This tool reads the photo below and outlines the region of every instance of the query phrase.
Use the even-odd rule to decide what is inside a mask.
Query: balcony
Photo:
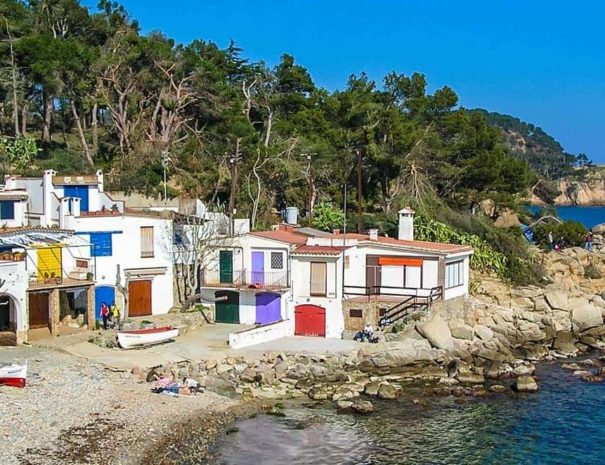
[[[47,289],[59,287],[66,287],[92,284],[94,275],[92,269],[91,261],[87,259],[76,259],[74,265],[69,267],[62,267],[60,273],[56,272],[42,272],[38,270],[29,271],[29,285],[28,289],[33,290]]]
[[[381,285],[369,286],[353,286],[344,284],[344,294],[347,296],[363,296],[368,297],[368,300],[381,298],[385,298],[394,300],[398,300],[403,297],[411,297],[420,298],[429,301],[430,303],[442,300],[443,296],[443,290],[441,286],[430,288],[415,288],[388,286]]]
[[[217,270],[209,270],[205,269],[201,271],[201,286],[209,288],[225,288],[248,289],[278,290],[289,288],[289,277],[287,271],[278,271],[264,272],[244,270],[235,270],[231,273]]]

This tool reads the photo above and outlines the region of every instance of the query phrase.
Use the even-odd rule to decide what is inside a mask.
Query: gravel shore
[[[181,396],[177,398],[151,393],[147,384],[127,372],[114,371],[92,362],[54,350],[30,347],[0,347],[0,362],[22,362],[28,359],[28,385],[23,389],[0,386],[0,463],[4,465],[107,464],[139,464],[146,457],[145,462],[162,463],[161,454],[156,455],[148,453],[164,446],[166,437],[180,430],[180,426],[192,424],[192,418],[199,418],[198,427],[202,433],[209,424],[208,434],[233,418],[226,411],[236,405],[237,401],[209,392],[195,396]]]

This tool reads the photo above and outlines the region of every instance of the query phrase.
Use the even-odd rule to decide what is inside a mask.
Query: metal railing
[[[378,285],[368,286],[350,286],[345,284],[344,289],[344,295],[365,296],[374,296],[415,297],[429,299],[431,303],[435,301],[440,300],[443,296],[443,288],[440,286],[429,288],[414,288],[391,286]]]
[[[238,270],[229,271],[212,269],[203,269],[201,272],[201,285],[209,287],[241,288],[260,289],[281,289],[289,287],[289,277],[287,271],[260,271]]]

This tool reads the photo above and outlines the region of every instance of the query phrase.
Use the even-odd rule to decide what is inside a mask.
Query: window
[[[387,312],[387,308],[379,308],[379,317],[381,317],[385,316]]]
[[[353,318],[363,318],[363,313],[362,309],[350,309],[349,312],[350,317]]]
[[[112,233],[91,233],[90,236],[91,249],[90,253],[91,257],[112,256]]]
[[[11,219],[15,219],[15,201],[1,201],[0,204],[0,219],[4,220]]]
[[[310,262],[310,296],[326,296],[327,280],[327,264],[324,262]]]
[[[145,226],[140,228],[141,234],[141,258],[150,258],[154,257],[154,245],[153,230],[153,226]]]
[[[445,283],[445,288],[447,289],[463,285],[464,283],[464,274],[463,261],[457,261],[459,262],[450,263],[446,264]]]
[[[283,253],[281,252],[271,252],[271,268],[274,269],[283,269],[284,265],[283,260]]]

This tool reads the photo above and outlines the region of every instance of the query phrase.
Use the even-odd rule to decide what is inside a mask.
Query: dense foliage
[[[541,128],[529,123],[524,122],[515,117],[498,113],[481,110],[475,110],[482,114],[490,124],[497,126],[502,130],[507,144],[514,156],[528,163],[530,167],[548,179],[556,179],[573,173],[575,168],[590,165],[590,161],[585,154],[574,155],[566,152],[557,140],[548,134]]]
[[[551,231],[555,242],[562,238],[567,246],[584,246],[587,230],[582,223],[570,220],[559,223],[540,223],[533,228],[534,234],[534,239],[544,248],[548,247],[548,235]]]
[[[35,138],[41,150],[27,165],[11,166],[12,171],[37,174],[48,165],[64,172],[105,170],[110,188],[159,194],[165,168],[172,194],[190,195],[225,205],[228,211],[251,217],[253,228],[270,224],[275,211],[288,205],[299,206],[307,215],[321,202],[343,203],[343,184],[348,183],[349,209],[356,212],[356,228],[363,229],[366,215],[391,215],[399,206],[421,204],[436,198],[457,209],[468,209],[485,198],[509,203],[536,181],[526,162],[510,155],[497,128],[491,125],[483,114],[457,107],[458,97],[447,85],[429,94],[426,77],[416,72],[410,76],[392,72],[377,83],[364,74],[352,75],[342,89],[331,93],[315,85],[309,72],[286,53],[275,67],[248,61],[234,43],[223,49],[201,38],[183,46],[158,32],[142,36],[137,23],[117,2],[101,0],[96,10],[90,11],[75,0],[5,0],[0,3],[0,105],[0,134],[13,138]]]

